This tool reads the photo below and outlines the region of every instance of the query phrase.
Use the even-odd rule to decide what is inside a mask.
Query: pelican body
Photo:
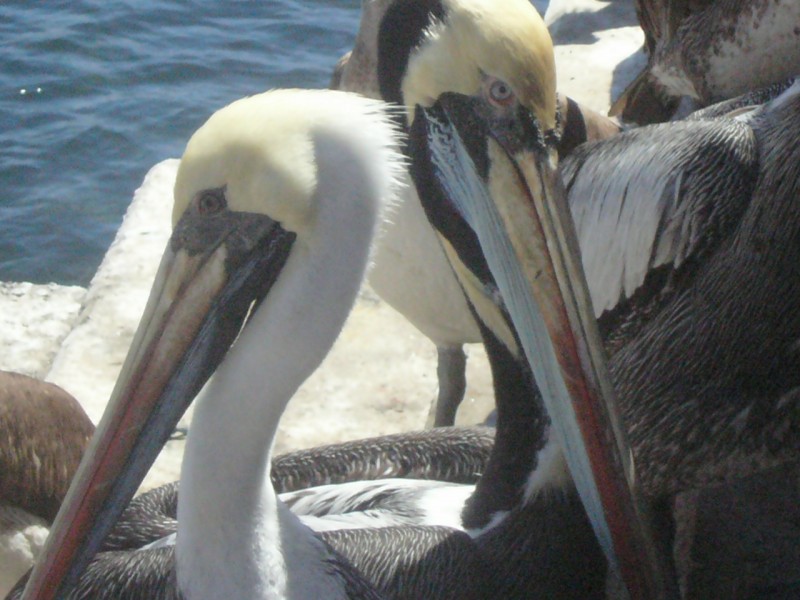
[[[611,373],[623,401],[625,419],[638,460],[643,485],[652,496],[738,477],[798,456],[797,414],[791,399],[796,387],[794,341],[800,332],[800,315],[788,302],[800,282],[794,265],[800,250],[793,242],[800,220],[794,200],[800,188],[797,134],[800,130],[800,86],[796,85],[754,112],[743,122],[736,119],[699,120],[635,130],[599,146],[588,145],[565,163],[563,172],[584,257],[584,265],[610,360]],[[628,169],[624,182],[605,175],[616,170]],[[650,151],[659,140],[659,152]]]
[[[76,399],[58,386],[17,373],[0,371],[0,431],[3,435],[0,445],[0,595],[4,596],[19,578],[33,563],[44,544],[48,529],[58,510],[95,427]]]
[[[372,513],[372,523],[385,516],[392,520],[405,517],[419,525],[419,507],[406,505],[393,512],[387,511],[387,505],[397,507],[402,490],[413,492],[423,487],[420,482],[441,482],[444,489],[451,484],[459,484],[467,495],[484,471],[494,442],[494,429],[489,427],[442,427],[412,432],[406,432],[292,451],[273,458],[270,473],[274,489],[295,514],[304,515],[303,523],[312,524],[315,531],[330,530],[336,525],[364,526],[358,519],[366,512]],[[103,544],[103,550],[133,550],[161,542],[165,545],[174,545],[174,539],[165,540],[176,533],[179,482],[171,482],[142,494],[132,500]],[[376,502],[364,502],[364,494],[368,493],[372,482],[384,486]],[[356,504],[355,509],[334,511],[332,504]],[[345,494],[340,484],[359,485],[349,494]],[[333,515],[333,519],[314,521],[315,517]],[[391,490],[390,483],[397,484],[397,490]],[[329,494],[321,493],[323,489],[331,490]],[[444,520],[453,519],[445,513]]]
[[[433,426],[452,425],[466,389],[466,359],[462,344],[481,342],[480,334],[437,238],[426,219],[413,184],[409,182],[403,189],[394,215],[377,245],[374,264],[368,275],[368,282],[383,299],[404,316],[437,346],[439,394],[431,414]],[[333,88],[358,93],[372,98],[385,100],[378,87],[378,36],[386,11],[395,0],[363,0],[361,19],[353,50],[337,69],[339,74]]]

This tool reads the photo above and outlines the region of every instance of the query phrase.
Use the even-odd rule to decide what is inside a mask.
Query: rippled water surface
[[[0,280],[87,284],[110,244],[135,189],[151,166],[166,158],[180,156],[187,138],[216,109],[237,98],[274,87],[326,87],[336,59],[351,47],[359,21],[359,0],[275,0],[258,2],[166,1],[79,1],[38,3],[6,0],[0,4]]]

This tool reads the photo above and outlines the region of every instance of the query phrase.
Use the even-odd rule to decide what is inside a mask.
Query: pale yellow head
[[[397,151],[396,133],[382,103],[342,92],[302,90],[275,90],[239,100],[214,113],[188,142],[176,179],[172,220],[174,226],[195,196],[203,190],[224,188],[228,210],[266,214],[289,231],[302,233],[314,219],[319,166],[315,146],[321,136],[346,143],[369,167],[367,184],[375,186],[375,196],[388,203],[394,197],[398,165],[402,163]]]
[[[543,21],[529,0],[442,0],[446,15],[445,20],[430,27],[421,46],[411,54],[402,89],[407,106],[413,109],[414,105],[429,106],[443,93],[450,92],[471,95],[479,93],[484,75],[501,79],[511,86],[520,103],[532,112],[545,131],[555,127],[556,105],[556,84],[555,65],[551,38]]]

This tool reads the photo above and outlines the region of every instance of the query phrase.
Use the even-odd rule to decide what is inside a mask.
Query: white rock
[[[74,326],[86,289],[76,286],[61,286],[54,284],[38,285],[23,283],[0,283],[0,369],[15,371],[42,379],[49,370],[60,344]]]
[[[61,386],[78,398],[93,421],[97,423],[102,414],[144,308],[158,263],[169,236],[172,199],[172,187],[179,160],[167,160],[152,168],[137,191],[114,241],[109,249],[91,283],[76,324],[61,346],[47,379]]]

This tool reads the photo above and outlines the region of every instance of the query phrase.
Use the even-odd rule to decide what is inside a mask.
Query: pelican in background
[[[649,498],[662,499],[681,490],[739,477],[798,458],[797,362],[796,341],[800,335],[800,314],[793,301],[800,289],[800,219],[797,210],[800,155],[800,91],[797,83],[778,98],[738,120],[704,119],[630,131],[605,141],[582,145],[561,164],[591,298],[610,363],[610,373],[622,404],[624,430],[633,445],[638,483]],[[562,274],[568,267],[546,266],[538,260],[569,241],[569,219],[563,216],[567,202],[552,166],[554,102],[530,105],[530,90],[551,85],[553,73],[538,81],[499,79],[488,68],[482,86],[454,94],[420,93],[410,143],[416,185],[433,191],[421,198],[430,219],[450,247],[448,254],[463,282],[472,280],[473,297],[487,296],[483,320],[501,338],[505,329],[497,313],[510,315],[514,328],[507,340],[519,339],[532,366],[542,361],[541,352],[529,339],[532,329],[529,313],[551,296],[541,282],[551,268]],[[554,304],[545,320],[560,324],[565,306]],[[580,278],[575,272],[566,283],[581,298]],[[587,356],[603,353],[590,338]],[[498,225],[507,233],[498,237]]]
[[[94,430],[94,426],[76,399],[59,386],[17,373],[0,371],[0,431],[4,435],[0,446],[0,596],[5,596],[22,574],[30,568],[43,547],[49,527],[55,517]]]
[[[645,50],[648,56],[648,64],[614,103],[610,112],[626,121],[642,124],[666,121],[675,116],[683,116],[689,111],[783,81],[800,73],[800,5],[794,0],[737,0],[730,2],[716,0],[636,0],[637,15],[645,36]]]
[[[466,389],[466,358],[462,344],[482,342],[480,333],[443,251],[420,206],[415,187],[410,184],[402,189],[398,205],[375,250],[374,264],[368,275],[368,283],[387,303],[403,315],[437,347],[439,393],[428,420],[434,427],[452,425]],[[340,61],[338,82],[334,80],[334,89],[355,92],[374,99],[383,99],[378,86],[378,61],[377,42],[385,11],[396,0],[363,0],[361,19],[353,50],[346,62]]]
[[[288,452],[273,458],[270,470],[272,484],[280,499],[316,531],[404,523],[420,524],[436,519],[437,524],[449,523],[458,528],[463,529],[453,516],[458,514],[457,510],[444,511],[428,500],[441,492],[459,494],[452,484],[462,485],[461,496],[468,495],[485,469],[494,443],[494,428],[474,426],[470,427],[443,427],[343,442]],[[171,545],[176,530],[179,482],[172,482],[141,494],[132,500],[103,544],[103,550],[133,550],[150,544]]]
[[[437,346],[439,393],[432,415],[434,426],[452,425],[465,388],[465,357],[461,345],[483,341],[460,285],[422,209],[416,187],[410,184],[404,190],[397,210],[376,248],[375,263],[368,276],[369,285],[388,303],[402,314]],[[363,0],[360,27],[351,53],[338,62],[331,87],[405,105],[413,110],[398,94],[402,74],[395,66],[399,57],[407,58],[417,51],[414,36],[419,36],[422,28],[432,25],[432,20],[442,9],[442,4],[421,1],[403,2],[396,0]],[[604,139],[619,132],[619,124],[559,94],[560,155],[565,155],[584,141]],[[430,15],[428,19],[407,26],[403,18],[414,12]],[[399,29],[404,35],[394,37],[393,32]],[[379,73],[390,74],[379,81]]]

